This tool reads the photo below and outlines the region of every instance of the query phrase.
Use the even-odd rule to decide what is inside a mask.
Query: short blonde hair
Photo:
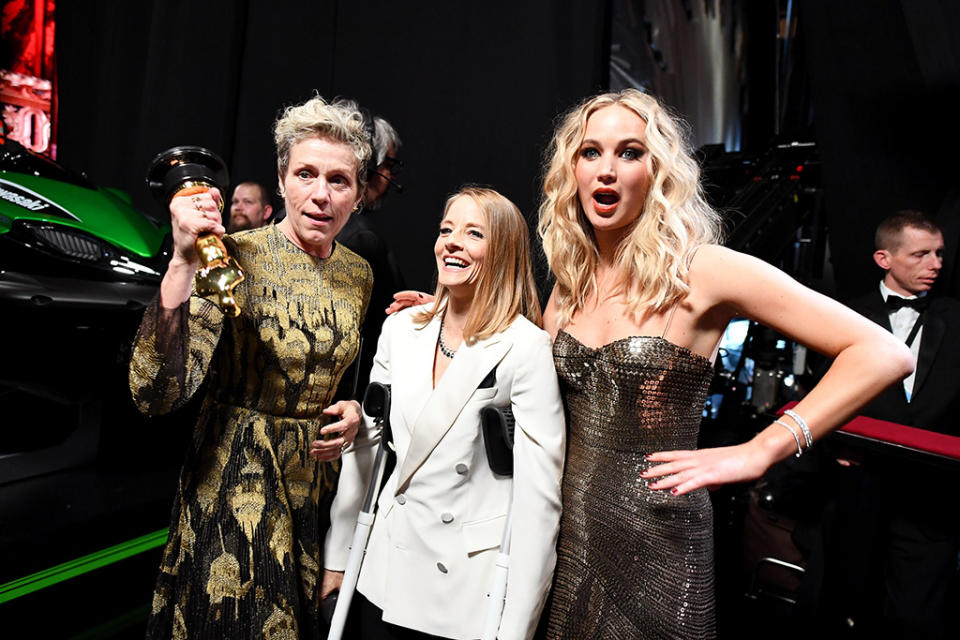
[[[522,315],[538,326],[542,326],[541,310],[531,267],[529,233],[525,219],[516,205],[499,193],[489,188],[467,186],[448,198],[444,210],[444,216],[455,201],[463,197],[470,197],[484,214],[487,243],[486,254],[477,277],[474,300],[463,330],[464,339],[468,344],[489,337],[506,329],[518,315]],[[438,284],[432,307],[416,315],[413,320],[425,324],[444,310],[449,293],[445,286]]]
[[[618,274],[617,290],[625,296],[628,309],[637,323],[648,308],[659,311],[678,303],[690,290],[686,282],[692,257],[699,246],[720,241],[720,216],[705,202],[699,182],[699,169],[690,152],[684,123],[651,96],[633,88],[617,93],[606,93],[586,99],[562,116],[546,156],[542,201],[539,211],[538,230],[549,265],[556,279],[555,296],[558,312],[558,326],[564,327],[597,289],[596,276],[599,254],[592,227],[582,209],[575,174],[575,168],[589,117],[600,108],[616,105],[632,110],[646,123],[644,144],[652,159],[652,175],[643,210],[616,250],[615,261]]]
[[[363,121],[363,116],[354,103],[344,100],[339,100],[329,104],[318,95],[301,104],[287,107],[276,121],[274,128],[274,140],[276,146],[278,169],[281,180],[285,176],[289,166],[290,152],[293,146],[309,138],[320,138],[345,143],[350,147],[357,161],[357,175],[358,193],[362,193],[366,184],[366,168],[371,159],[372,151]]]

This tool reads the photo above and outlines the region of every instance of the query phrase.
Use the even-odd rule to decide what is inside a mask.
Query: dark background
[[[960,3],[944,0],[858,0],[850,2],[807,0],[799,3],[808,74],[813,89],[812,116],[823,163],[823,185],[831,235],[831,247],[840,297],[848,297],[875,285],[881,274],[872,262],[873,232],[880,219],[900,208],[916,208],[937,216],[946,233],[947,259],[940,285],[956,297],[960,291],[955,271],[960,210],[955,191],[959,185],[957,152],[960,141],[960,41]]]
[[[280,109],[313,95],[353,97],[393,123],[402,136],[406,193],[392,196],[374,222],[391,239],[411,285],[430,289],[434,273],[430,247],[444,197],[466,181],[492,185],[513,199],[532,220],[539,195],[540,160],[556,116],[577,100],[607,87],[611,15],[627,12],[641,20],[666,7],[676,22],[700,12],[723,11],[741,21],[745,40],[740,99],[744,149],[760,150],[776,139],[815,139],[820,146],[837,289],[842,298],[869,287],[878,276],[872,265],[872,229],[882,217],[900,207],[922,208],[943,218],[950,247],[956,251],[956,148],[960,138],[960,121],[954,113],[960,96],[960,4],[949,0],[798,0],[790,5],[798,21],[788,60],[778,59],[777,23],[787,11],[787,0],[653,2],[619,1],[345,2],[334,0],[280,4],[263,0],[207,2],[172,1],[124,3],[103,0],[58,4],[59,160],[88,173],[95,181],[129,190],[139,208],[162,217],[165,212],[150,200],[142,181],[150,159],[161,150],[178,144],[200,144],[215,150],[229,163],[234,181],[250,179],[276,184],[271,125]],[[943,284],[956,288],[951,254]],[[784,103],[778,127],[773,116],[777,91]]]
[[[550,137],[553,117],[582,96],[603,88],[606,3],[537,1],[524,2],[354,2],[328,1],[289,3],[250,0],[235,2],[66,2],[58,4],[59,106],[59,161],[86,171],[96,182],[128,189],[138,207],[160,216],[165,212],[150,199],[143,182],[151,157],[169,147],[188,143],[207,146],[228,161],[233,182],[250,179],[277,186],[271,126],[280,109],[318,93],[324,97],[349,96],[390,121],[402,135],[405,193],[392,196],[375,218],[399,255],[410,285],[431,288],[434,264],[431,250],[445,197],[467,181],[493,185],[532,216],[537,198],[540,155]]]

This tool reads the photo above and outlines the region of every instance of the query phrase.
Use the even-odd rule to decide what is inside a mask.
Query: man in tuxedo
[[[834,602],[825,606],[847,624],[858,628],[864,637],[950,638],[949,620],[956,618],[956,587],[960,529],[955,489],[957,475],[920,464],[913,465],[874,457],[857,464],[835,467],[830,471],[836,500],[824,522],[826,551],[823,598]],[[916,361],[915,372],[880,395],[861,411],[862,415],[919,428],[960,436],[960,301],[930,293],[941,270],[944,242],[940,228],[925,213],[902,210],[885,219],[876,230],[874,259],[885,275],[873,292],[847,303],[850,307],[895,334],[909,345]]]
[[[862,413],[880,419],[934,431],[960,436],[960,342],[955,334],[960,330],[960,301],[948,297],[928,295],[942,268],[944,240],[939,227],[925,214],[915,211],[900,211],[884,220],[876,231],[874,260],[885,272],[878,290],[850,302],[850,307],[892,332],[910,346],[917,364],[915,372],[900,384],[890,388],[873,401]]]

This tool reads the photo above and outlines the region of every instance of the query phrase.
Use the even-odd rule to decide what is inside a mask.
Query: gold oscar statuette
[[[228,174],[225,163],[211,151],[199,146],[179,146],[167,150],[155,157],[148,172],[147,182],[151,192],[158,201],[167,206],[174,197],[194,195],[217,187],[224,195],[228,180]],[[195,247],[201,263],[195,278],[197,291],[200,295],[213,297],[218,305],[229,317],[239,316],[240,310],[234,295],[234,290],[245,278],[240,266],[228,253],[222,240],[212,233],[204,233],[197,238]],[[223,197],[220,201],[221,214],[223,207]]]

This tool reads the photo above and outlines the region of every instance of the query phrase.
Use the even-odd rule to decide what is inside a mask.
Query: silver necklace
[[[452,360],[456,352],[456,350],[449,349],[444,342],[443,335],[443,330],[444,326],[445,316],[441,319],[441,324],[440,331],[438,339],[438,345],[440,350],[443,355]]]

